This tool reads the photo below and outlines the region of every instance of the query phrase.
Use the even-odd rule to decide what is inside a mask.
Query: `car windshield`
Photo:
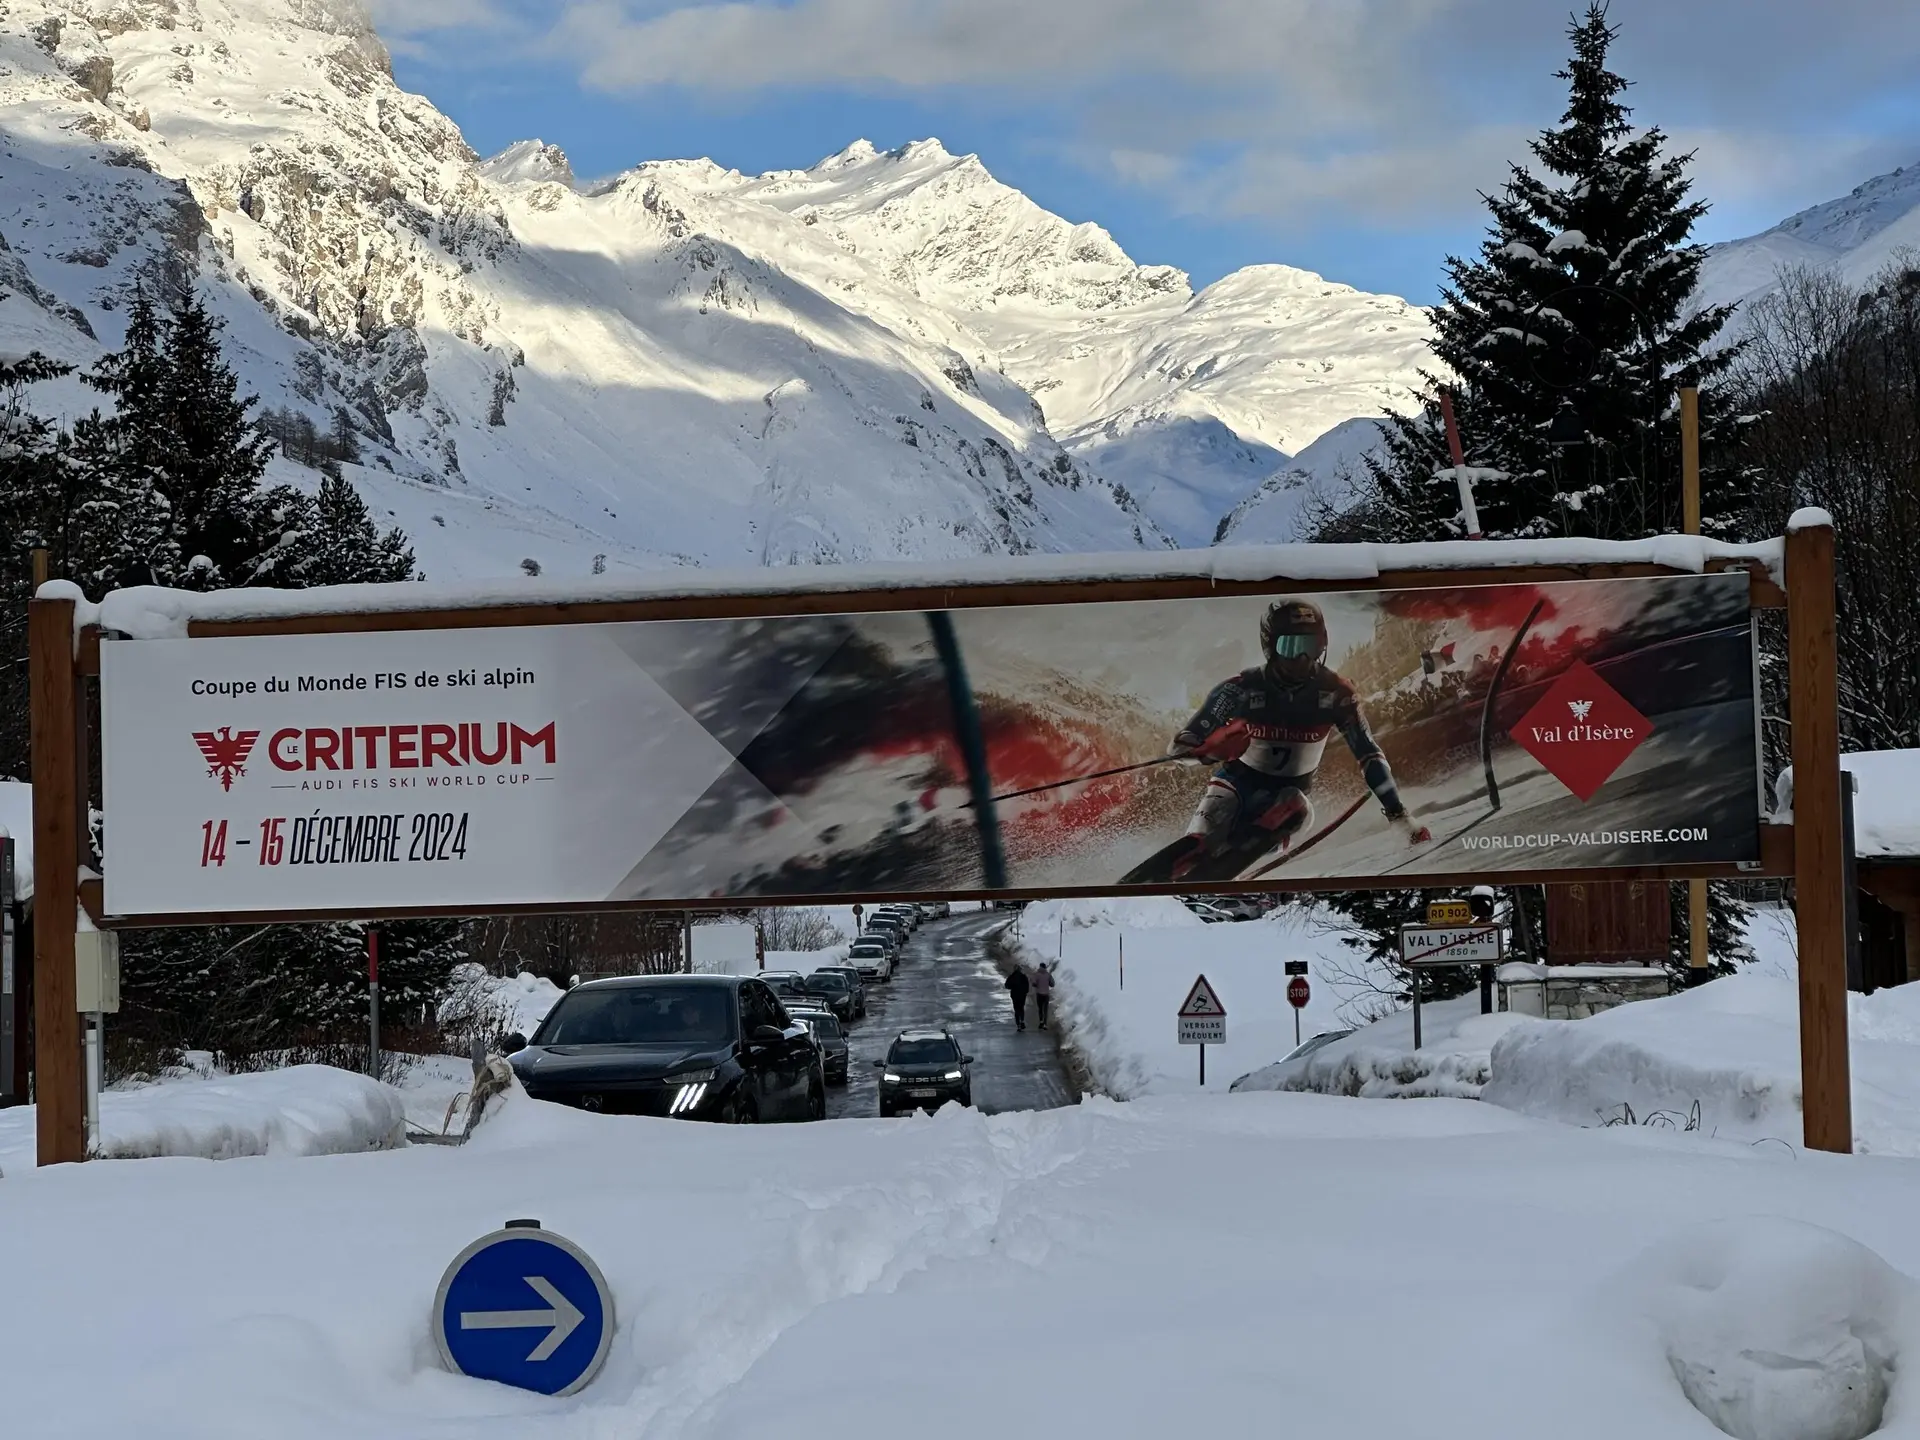
[[[876,943],[864,943],[853,946],[849,954],[856,957],[871,957],[876,958],[883,957],[885,953],[884,947]]]
[[[809,977],[805,983],[809,990],[829,993],[845,991],[850,987],[846,976],[825,972],[821,972]]]
[[[830,1039],[840,1038],[842,1031],[836,1018],[830,1015],[818,1013],[802,1015],[801,1020],[819,1037]]]
[[[888,1056],[888,1063],[898,1065],[929,1065],[956,1062],[959,1058],[958,1046],[949,1038],[898,1039],[893,1045]]]
[[[668,984],[627,985],[577,990],[563,997],[539,1028],[533,1043],[541,1045],[623,1045],[646,1044],[717,1045],[732,1039],[732,996],[729,990],[719,985]]]

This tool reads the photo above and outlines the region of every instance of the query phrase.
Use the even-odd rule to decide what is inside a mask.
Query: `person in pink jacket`
[[[1054,978],[1048,965],[1043,963],[1038,968],[1031,980],[1031,987],[1037,1011],[1039,1029],[1044,1030],[1048,1029],[1048,1018],[1051,996],[1054,985]]]

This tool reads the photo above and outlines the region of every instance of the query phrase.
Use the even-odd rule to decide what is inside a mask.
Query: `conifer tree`
[[[379,533],[365,503],[350,482],[337,475],[324,476],[316,496],[303,502],[297,543],[291,547],[298,555],[288,581],[303,586],[401,582],[412,578],[415,572],[414,554],[397,527]]]
[[[1705,251],[1688,238],[1708,207],[1691,196],[1690,154],[1667,155],[1667,136],[1657,127],[1636,131],[1623,97],[1629,83],[1607,63],[1618,30],[1598,2],[1570,25],[1573,55],[1558,77],[1568,82],[1569,102],[1560,122],[1530,143],[1537,169],[1516,164],[1499,193],[1485,197],[1492,224],[1476,258],[1449,257],[1442,301],[1433,314],[1435,355],[1452,373],[1456,413],[1469,464],[1482,469],[1475,495],[1484,532],[1493,537],[1567,535],[1632,538],[1679,529],[1681,500],[1677,391],[1683,384],[1703,385],[1703,419],[1709,448],[1724,420],[1710,384],[1733,361],[1734,348],[1711,349],[1733,307],[1688,308]],[[1457,488],[1434,473],[1452,465],[1440,422],[1436,379],[1419,416],[1392,420],[1386,458],[1368,463],[1378,500],[1364,516],[1375,539],[1433,539],[1459,533]]]

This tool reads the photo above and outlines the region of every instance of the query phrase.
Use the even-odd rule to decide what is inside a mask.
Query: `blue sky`
[[[1559,114],[1567,5],[1548,0],[1029,0],[372,0],[402,84],[431,96],[484,154],[533,135],[564,147],[581,176],[609,173],[646,159],[704,155],[746,171],[806,166],[862,136],[885,148],[934,134],[1061,215],[1104,224],[1137,260],[1183,266],[1202,285],[1241,265],[1279,260],[1349,283],[1431,302],[1445,252],[1470,248],[1481,232],[1475,190],[1496,185],[1531,133]],[[1699,188],[1715,205],[1704,239],[1745,235],[1920,154],[1920,5],[1878,0],[1613,0],[1616,68],[1635,80],[1636,113],[1698,151]]]

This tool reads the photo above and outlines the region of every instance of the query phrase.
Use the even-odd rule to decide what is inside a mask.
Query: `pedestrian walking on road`
[[[1025,1012],[1030,983],[1026,972],[1017,964],[1003,983],[1009,992],[1013,1007],[1017,1030],[1022,1031],[1026,1030]]]
[[[1048,964],[1042,963],[1032,980],[1031,986],[1038,1016],[1038,1029],[1044,1030],[1048,1029],[1048,1018],[1051,996],[1054,984],[1054,978]]]

